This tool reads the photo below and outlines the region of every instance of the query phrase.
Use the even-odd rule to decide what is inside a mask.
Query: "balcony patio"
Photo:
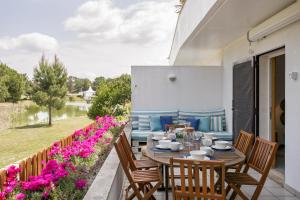
[[[108,199],[112,200],[121,199],[125,199],[125,191],[129,184],[127,177],[125,176],[121,166],[116,152],[113,149],[112,151],[98,174],[89,190],[84,199],[86,200],[103,199]],[[272,179],[268,177],[266,181],[262,191],[258,199],[265,200],[298,200],[300,199],[286,189],[280,184],[276,182]],[[251,198],[255,188],[251,186],[243,186],[242,190],[248,198]],[[165,190],[160,190],[154,193],[154,197],[158,200],[165,200]],[[253,177],[258,178],[258,174],[254,170],[250,170],[250,173]],[[139,159],[146,159],[141,153],[135,153],[136,157]],[[124,129],[128,136],[130,136],[131,128],[128,126]],[[169,199],[172,199],[172,192],[170,188],[169,193]],[[229,199],[231,192],[227,195],[227,199]],[[235,199],[242,199],[238,195]]]

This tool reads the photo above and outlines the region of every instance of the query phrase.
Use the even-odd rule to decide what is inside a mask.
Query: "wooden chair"
[[[250,133],[248,133],[245,131],[241,130],[238,137],[236,142],[233,146],[242,153],[247,157],[251,149],[251,147],[254,141],[254,134]],[[234,172],[239,172],[241,169],[244,163],[241,163],[241,164],[234,166],[228,167],[228,169],[233,169],[236,171]]]
[[[185,128],[185,125],[179,124],[166,124],[165,126],[165,130],[168,131],[169,129],[174,130],[177,128]]]
[[[276,143],[268,141],[264,139],[257,137],[249,158],[242,173],[238,172],[226,172],[225,180],[228,184],[226,191],[230,191],[231,187],[234,190],[230,198],[231,199],[235,199],[237,193],[242,199],[246,200],[248,199],[244,193],[239,189],[243,185],[252,185],[257,187],[251,199],[254,200],[258,199],[260,193],[263,188],[265,182],[276,154],[277,148],[278,147]],[[249,168],[253,169],[261,175],[258,180],[248,174]]]
[[[244,154],[244,155],[248,155],[249,152],[254,141],[254,134],[246,132],[246,131],[241,130],[237,139],[236,144],[235,142],[234,147]]]
[[[130,157],[129,159],[128,159],[134,170],[139,169],[144,169],[155,168],[159,167],[159,165],[158,163],[151,160],[137,160],[136,157],[132,151],[131,147],[130,146],[129,142],[124,131],[120,135],[120,139],[125,151],[126,155]]]
[[[225,180],[224,182],[225,174],[225,166],[223,161],[201,161],[185,159],[177,159],[171,158],[170,160],[172,189],[173,195],[173,200],[177,200],[182,199],[186,200],[189,199],[191,200],[196,199],[215,199],[215,200],[219,199],[223,200],[226,196],[225,189]],[[179,169],[180,173],[180,185],[176,185],[176,180],[179,180],[175,176],[175,169]],[[215,177],[217,171],[221,180],[220,184],[216,186],[217,181]]]
[[[158,168],[152,169],[137,170],[133,169],[128,158],[131,158],[127,156],[124,148],[121,142],[120,138],[118,138],[114,145],[119,158],[123,169],[128,179],[130,185],[128,187],[127,186],[125,199],[130,200],[136,197],[140,200],[156,199],[153,197],[153,193],[161,186],[162,182],[162,177]],[[132,188],[133,192],[128,198],[128,194]],[[153,187],[152,183],[156,183]]]

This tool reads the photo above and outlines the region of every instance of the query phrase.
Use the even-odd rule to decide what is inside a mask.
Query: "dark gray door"
[[[233,118],[233,139],[235,140],[238,135],[240,130],[244,130],[248,132],[253,132],[254,124],[253,115],[254,117],[254,69],[252,65],[252,61],[248,61],[238,64],[234,65],[233,70],[233,100],[232,104]]]

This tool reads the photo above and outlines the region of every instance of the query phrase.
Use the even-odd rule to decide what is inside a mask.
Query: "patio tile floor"
[[[274,181],[269,178],[268,178],[260,195],[259,200],[300,200],[300,198],[297,197],[288,191],[280,185]],[[250,198],[252,195],[255,189],[255,187],[251,186],[242,186],[242,191]],[[155,196],[157,200],[165,200],[165,195],[164,191],[158,191],[160,192],[156,192],[154,196]],[[123,199],[125,199],[125,188],[129,185],[128,182],[127,178],[125,177],[124,185],[123,190]],[[250,171],[251,176],[257,177],[257,175],[255,171]],[[169,195],[169,199],[171,200],[172,198],[172,193],[170,190]],[[235,200],[241,200],[241,198],[237,196]],[[230,195],[229,193],[227,197],[229,200]],[[137,157],[139,157],[138,154]]]

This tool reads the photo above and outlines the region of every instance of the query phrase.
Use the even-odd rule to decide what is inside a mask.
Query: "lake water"
[[[12,127],[31,125],[43,123],[48,123],[49,116],[48,115],[48,109],[34,105],[30,105],[25,108],[22,112],[14,113],[11,116],[12,122]],[[64,120],[72,117],[83,116],[87,114],[87,111],[90,105],[83,102],[67,102],[65,106],[60,110],[55,110],[55,108],[52,112],[52,119],[53,121]]]

